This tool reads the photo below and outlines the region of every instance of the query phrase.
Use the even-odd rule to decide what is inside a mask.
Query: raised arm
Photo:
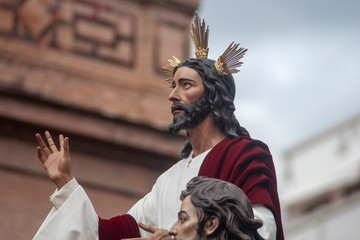
[[[43,163],[45,169],[49,177],[56,185],[59,190],[67,183],[72,180],[71,169],[71,163],[69,151],[69,143],[68,145],[69,138],[64,138],[63,134],[59,134],[60,150],[56,146],[49,132],[46,130],[45,135],[48,145],[45,142],[39,133],[35,135],[39,145],[37,148],[38,156],[39,160]]]
[[[49,132],[46,130],[45,135],[46,140],[44,141],[40,134],[36,133],[36,138],[39,144],[37,148],[38,156],[39,160],[43,163],[45,169],[49,177],[56,185],[58,189],[50,198],[53,207],[32,240],[46,240],[50,239],[65,240],[71,239],[74,240],[98,240],[98,217],[94,209],[90,200],[84,190],[71,175],[71,164],[69,150],[68,138],[64,138],[62,134],[59,135],[60,149],[56,146]]]

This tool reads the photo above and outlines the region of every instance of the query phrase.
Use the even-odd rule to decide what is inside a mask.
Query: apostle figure
[[[178,219],[169,232],[167,233],[177,240],[191,239],[222,240],[259,240],[263,239],[258,235],[257,229],[262,226],[261,221],[254,218],[252,207],[248,199],[242,190],[238,187],[228,182],[217,179],[204,177],[194,177],[187,185],[187,189],[182,192],[180,198],[182,201],[181,209],[178,213]]]
[[[60,151],[55,145],[49,132],[45,133],[49,148],[38,133],[36,137],[39,143],[38,152],[39,158],[44,165],[50,178],[58,186],[56,191],[50,199],[54,206],[33,239],[115,239],[144,237],[148,236],[152,239],[166,237],[167,233],[164,229],[169,229],[171,225],[177,218],[177,212],[180,207],[181,202],[178,197],[188,182],[195,176],[205,176],[231,182],[243,190],[251,202],[255,217],[261,220],[263,225],[258,231],[263,239],[283,240],[283,234],[275,171],[271,155],[267,146],[262,142],[251,138],[245,128],[241,127],[234,114],[235,85],[232,73],[238,72],[241,64],[240,60],[247,50],[232,43],[224,53],[215,61],[207,58],[208,29],[196,14],[192,28],[192,35],[195,46],[195,57],[181,62],[175,56],[164,69],[172,88],[169,99],[172,103],[171,111],[173,115],[173,121],[168,128],[171,133],[176,133],[184,129],[187,133],[187,139],[181,154],[183,158],[160,176],[149,193],[135,204],[126,214],[107,220],[98,217],[91,203],[83,189],[71,175],[70,159],[68,139],[60,135]],[[143,226],[140,230],[137,223],[143,223],[150,227]]]

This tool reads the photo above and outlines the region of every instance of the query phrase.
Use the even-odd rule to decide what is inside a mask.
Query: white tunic
[[[170,229],[177,219],[178,213],[181,207],[180,194],[182,190],[186,189],[186,185],[193,177],[197,176],[201,165],[205,157],[210,150],[205,152],[192,159],[191,164],[187,165],[191,159],[191,156],[178,162],[160,176],[154,185],[150,193],[140,200],[129,210],[128,214],[132,215],[136,220],[137,222],[141,222],[151,226],[156,226],[159,228]],[[141,230],[141,235],[146,237],[147,233],[145,231]]]
[[[193,158],[189,157],[178,162],[160,176],[149,193],[135,204],[128,212],[131,215],[139,222],[152,226],[165,229],[169,229],[177,221],[177,214],[181,206],[180,195],[181,191],[186,189],[186,185],[189,180],[198,175],[200,167],[209,150]],[[33,239],[40,240],[54,239],[58,240],[81,239],[94,240],[98,239],[98,217],[88,197],[82,187],[73,179],[62,188],[54,193],[50,199],[54,206]],[[257,204],[253,206],[255,217],[263,221],[263,227],[257,231],[265,239],[276,240],[276,224],[272,212],[261,204]],[[150,234],[140,229],[141,234],[143,237]],[[191,164],[187,163],[191,160]]]

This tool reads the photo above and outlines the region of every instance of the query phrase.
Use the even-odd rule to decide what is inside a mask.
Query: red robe
[[[277,228],[277,240],[284,240],[281,218],[280,206],[277,191],[277,184],[275,170],[270,152],[266,144],[262,142],[246,137],[239,137],[235,139],[226,138],[215,146],[207,155],[202,164],[199,172],[199,176],[205,176],[219,179],[230,182],[240,187],[245,193],[252,204],[259,203],[264,205],[272,211],[275,217]]]
[[[274,214],[277,226],[277,240],[284,240],[281,219],[280,206],[277,191],[277,187],[275,171],[271,155],[267,146],[260,141],[253,140],[247,137],[240,137],[235,139],[226,138],[215,146],[206,156],[202,164],[198,175],[212,178],[216,178],[233,183],[241,188],[246,194],[252,204],[259,203],[263,204],[271,210]],[[132,216],[128,215],[123,215],[107,220],[99,219],[99,240],[116,240],[124,238],[131,238],[140,237],[139,229],[136,222]]]
[[[118,240],[128,238],[136,238],[141,237],[140,235],[139,228],[137,224],[135,219],[130,215],[129,214],[125,214],[125,215],[115,217],[108,220],[99,218],[99,240]]]

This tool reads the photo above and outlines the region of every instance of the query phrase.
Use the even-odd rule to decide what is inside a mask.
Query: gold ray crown
[[[242,48],[240,46],[239,50],[238,48],[240,44],[235,44],[234,46],[234,42],[232,42],[222,55],[218,58],[215,64],[216,69],[219,75],[226,75],[230,73],[236,73],[240,71],[236,68],[240,67],[243,63],[244,62],[239,61],[244,55],[248,49]]]
[[[181,61],[174,56],[173,57],[173,58],[168,59],[168,63],[169,63],[167,66],[163,67],[163,70],[165,74],[167,77],[166,81],[171,82],[172,82],[173,76],[173,72],[175,67],[178,66],[178,65]]]
[[[235,44],[232,42],[222,55],[219,57],[215,63],[215,67],[219,75],[226,75],[230,73],[236,73],[241,70],[236,69],[241,66],[244,62],[238,61],[243,57],[247,50],[248,49],[242,48],[243,47],[238,48],[240,44]],[[190,33],[195,47],[195,54],[197,58],[207,58],[209,49],[208,46],[209,26],[208,25],[205,27],[206,24],[203,18],[202,22],[196,10],[195,16]],[[181,61],[174,56],[173,58],[168,60],[169,64],[163,68],[164,72],[167,77],[166,81],[172,82],[173,78],[173,73],[174,69]]]
[[[207,25],[205,29],[206,22],[205,24],[204,18],[201,23],[201,17],[200,19],[196,10],[195,15],[195,16],[190,33],[194,44],[195,50],[195,54],[197,58],[207,58],[209,49],[208,46],[209,26]]]

